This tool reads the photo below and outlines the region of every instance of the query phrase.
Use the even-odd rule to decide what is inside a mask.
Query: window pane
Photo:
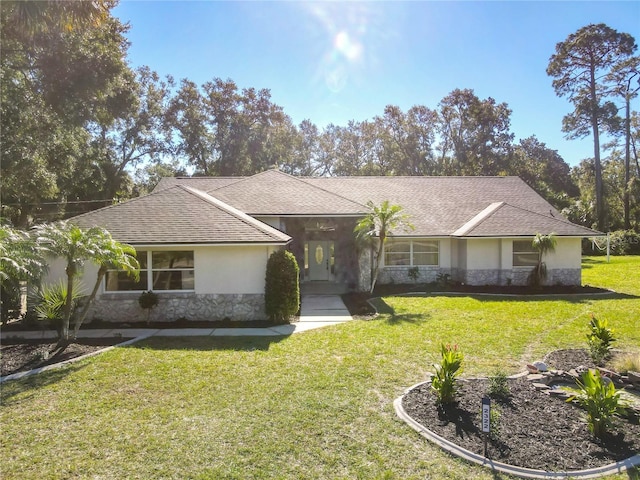
[[[404,252],[409,253],[410,251],[410,242],[392,241],[387,243],[385,246],[385,250],[388,252]]]
[[[158,252],[152,252],[152,269],[169,269],[190,268],[194,268],[194,256],[193,251],[162,251]]]
[[[194,290],[194,271],[153,271],[153,290]]]
[[[537,253],[518,253],[514,252],[513,257],[513,266],[533,266],[537,265],[538,256]]]
[[[439,265],[438,253],[416,253],[414,249],[413,264],[416,265]]]
[[[385,265],[389,266],[400,265],[410,265],[410,252],[402,252],[398,253],[392,252],[388,252],[385,256]]]
[[[524,252],[535,253],[535,251],[532,245],[532,242],[527,240],[517,240],[513,242],[513,252],[523,253]]]
[[[146,270],[147,268],[147,251],[141,250],[137,251],[136,252],[136,258],[138,261],[140,265],[140,269],[142,270]]]
[[[533,266],[537,265],[538,258],[538,254],[533,247],[531,241],[527,240],[513,240],[513,266]]]
[[[437,253],[439,249],[439,241],[415,241],[413,244],[413,249],[414,253]]]
[[[143,291],[147,289],[147,271],[140,271],[140,278],[137,283],[134,278],[126,274],[125,272],[109,271],[106,275],[106,279],[105,283],[106,287],[106,291]]]

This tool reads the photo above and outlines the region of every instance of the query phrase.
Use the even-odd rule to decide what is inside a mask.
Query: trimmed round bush
[[[268,317],[275,323],[289,323],[292,317],[298,312],[300,305],[299,274],[299,267],[294,255],[290,252],[285,250],[280,250],[273,253],[268,260],[266,270],[265,295],[265,306]]]

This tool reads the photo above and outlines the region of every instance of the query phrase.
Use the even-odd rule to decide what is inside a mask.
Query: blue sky
[[[557,98],[545,71],[556,44],[583,26],[592,23],[604,23],[621,32],[630,33],[640,42],[640,1],[507,2],[454,1],[390,2],[142,1],[122,0],[113,13],[131,25],[129,59],[133,67],[147,65],[162,75],[172,74],[176,79],[188,78],[200,84],[216,77],[233,79],[240,88],[268,88],[273,102],[281,106],[296,124],[307,118],[322,128],[328,124],[346,125],[349,120],[362,121],[382,114],[386,105],[397,105],[405,111],[415,104],[436,108],[439,101],[455,88],[472,88],[480,98],[492,97],[499,102],[506,102],[512,110],[511,127],[517,139],[535,135],[572,165],[593,154],[592,139],[568,141],[561,131],[562,117],[572,109],[567,99]]]

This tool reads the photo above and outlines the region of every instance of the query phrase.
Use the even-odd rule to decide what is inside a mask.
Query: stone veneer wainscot
[[[186,319],[192,321],[219,321],[224,320],[243,321],[266,320],[264,294],[206,294],[184,293],[158,293],[159,302],[157,306],[152,309],[149,320],[155,322],[171,322],[180,319]],[[89,317],[109,322],[126,323],[147,321],[147,312],[140,307],[138,302],[139,294],[105,294],[94,302]]]

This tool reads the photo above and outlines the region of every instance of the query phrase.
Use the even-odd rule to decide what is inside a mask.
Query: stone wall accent
[[[369,291],[371,284],[372,251],[368,248],[362,248],[359,253],[358,266],[357,291]]]
[[[457,275],[461,282],[471,285],[505,285],[524,286],[529,284],[529,275],[531,270],[527,268],[520,268],[511,270],[476,270],[460,271]],[[543,284],[548,286],[557,285],[581,285],[581,269],[572,269],[549,269],[547,273],[547,279]]]
[[[170,322],[180,319],[185,319],[195,321],[217,321],[224,320],[241,321],[266,320],[264,294],[227,294],[159,293],[159,304],[152,309],[149,320],[153,322]],[[105,294],[95,301],[89,313],[89,320],[93,318],[116,323],[126,323],[147,321],[147,312],[140,308],[138,301],[139,294],[124,294]]]
[[[439,275],[447,275],[452,276],[452,270],[435,267],[426,266],[410,267],[397,267],[392,267],[382,268],[379,273],[378,283],[383,284],[400,284],[423,283],[432,283],[437,281]],[[408,275],[411,268],[418,268],[419,275],[416,280],[415,280]]]

